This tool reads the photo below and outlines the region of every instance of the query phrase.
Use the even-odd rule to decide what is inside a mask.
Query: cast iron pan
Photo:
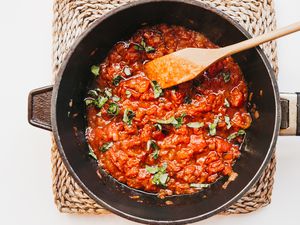
[[[280,119],[280,103],[278,89],[271,66],[260,48],[252,49],[236,55],[234,57],[241,67],[249,86],[249,91],[254,93],[253,99],[260,113],[260,118],[254,121],[245,138],[241,156],[235,164],[234,169],[240,176],[225,189],[222,188],[224,179],[216,183],[210,188],[197,194],[176,196],[172,196],[162,200],[158,198],[153,194],[147,193],[130,188],[117,182],[113,179],[98,172],[97,163],[88,154],[88,149],[85,137],[86,124],[84,99],[87,89],[93,78],[90,74],[90,66],[103,60],[108,52],[116,42],[127,39],[144,24],[152,25],[162,23],[181,25],[203,33],[215,43],[221,46],[226,46],[246,39],[251,36],[237,23],[224,14],[199,2],[190,0],[172,0],[156,1],[142,0],[121,7],[112,11],[99,19],[85,32],[78,39],[71,49],[61,67],[54,85],[52,86],[32,91],[29,97],[29,120],[31,124],[53,131],[59,151],[64,163],[70,174],[86,193],[99,204],[111,211],[119,215],[138,222],[156,224],[180,224],[189,223],[204,219],[224,210],[240,198],[257,180],[270,160],[279,131]],[[166,200],[170,200],[174,203],[170,205],[165,204]],[[131,196],[140,196],[139,199],[132,199]],[[263,96],[259,95],[260,90],[264,91]],[[51,121],[49,117],[51,104]]]

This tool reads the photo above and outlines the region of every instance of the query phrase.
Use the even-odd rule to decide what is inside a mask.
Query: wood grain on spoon
[[[213,49],[190,48],[186,48],[161,57],[153,60],[149,62],[145,65],[145,72],[149,79],[157,81],[159,85],[163,88],[168,88],[193,79],[207,69],[210,65],[219,60],[223,58],[250,48],[257,46],[261,44],[275,39],[300,30],[300,22],[298,22],[285,27],[260,36],[249,39],[236,44],[231,45],[223,48]]]

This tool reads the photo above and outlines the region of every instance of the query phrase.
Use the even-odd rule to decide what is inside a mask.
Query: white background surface
[[[136,224],[114,215],[98,216],[83,216],[62,214],[58,212],[54,204],[51,187],[50,147],[50,134],[45,131],[29,126],[27,122],[27,95],[31,89],[50,84],[51,80],[51,36],[52,14],[52,1],[28,0],[16,0],[14,1],[1,1],[0,26],[1,30],[0,41],[0,72],[1,80],[0,84],[1,108],[0,112],[1,138],[0,173],[1,180],[0,189],[0,224],[21,224],[25,225],[52,224],[83,224],[88,225]],[[220,224],[224,225],[241,224],[248,225],[261,224],[300,224],[300,194],[299,190],[300,184],[300,148],[300,137],[280,137],[277,146],[277,169],[272,202],[269,206],[247,215],[231,216],[217,216],[195,224]],[[300,91],[300,74],[299,70],[300,48],[300,33],[283,38],[278,41],[278,49],[280,73],[279,80],[280,91]],[[300,20],[300,0],[276,0],[276,6],[278,26],[285,25]]]

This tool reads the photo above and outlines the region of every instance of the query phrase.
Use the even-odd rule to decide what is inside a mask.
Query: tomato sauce
[[[246,130],[251,124],[251,118],[246,107],[248,95],[247,85],[238,64],[230,57],[217,62],[197,78],[174,87],[162,90],[155,81],[148,80],[144,72],[144,66],[148,61],[187,47],[210,48],[218,47],[209,40],[202,34],[182,27],[162,24],[138,30],[128,41],[116,43],[104,61],[98,66],[94,66],[93,73],[97,75],[93,90],[86,97],[88,127],[86,131],[86,136],[92,152],[97,159],[100,167],[116,179],[131,187],[149,192],[159,193],[161,197],[174,194],[187,194],[196,192],[200,189],[207,187],[222,176],[230,176],[233,172],[232,166],[240,155],[239,147],[243,140]]]

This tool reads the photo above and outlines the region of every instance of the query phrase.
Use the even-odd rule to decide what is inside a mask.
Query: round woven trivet
[[[54,7],[53,38],[53,72],[55,76],[63,60],[74,41],[78,36],[98,18],[110,10],[123,4],[134,1],[135,0],[54,0]],[[53,185],[53,190],[55,202],[58,208],[61,212],[76,213],[83,213],[100,214],[109,213],[88,196],[76,183],[65,168],[60,156],[54,140],[51,154]],[[272,0],[201,0],[201,1],[226,13],[241,24],[254,36],[274,29],[276,25],[274,9]],[[275,165],[276,165],[274,154],[272,159],[259,180],[245,195],[233,205],[222,214],[245,213],[251,212],[270,203],[274,179]],[[263,48],[275,71],[276,75],[278,74],[276,47],[275,42],[264,44]]]

